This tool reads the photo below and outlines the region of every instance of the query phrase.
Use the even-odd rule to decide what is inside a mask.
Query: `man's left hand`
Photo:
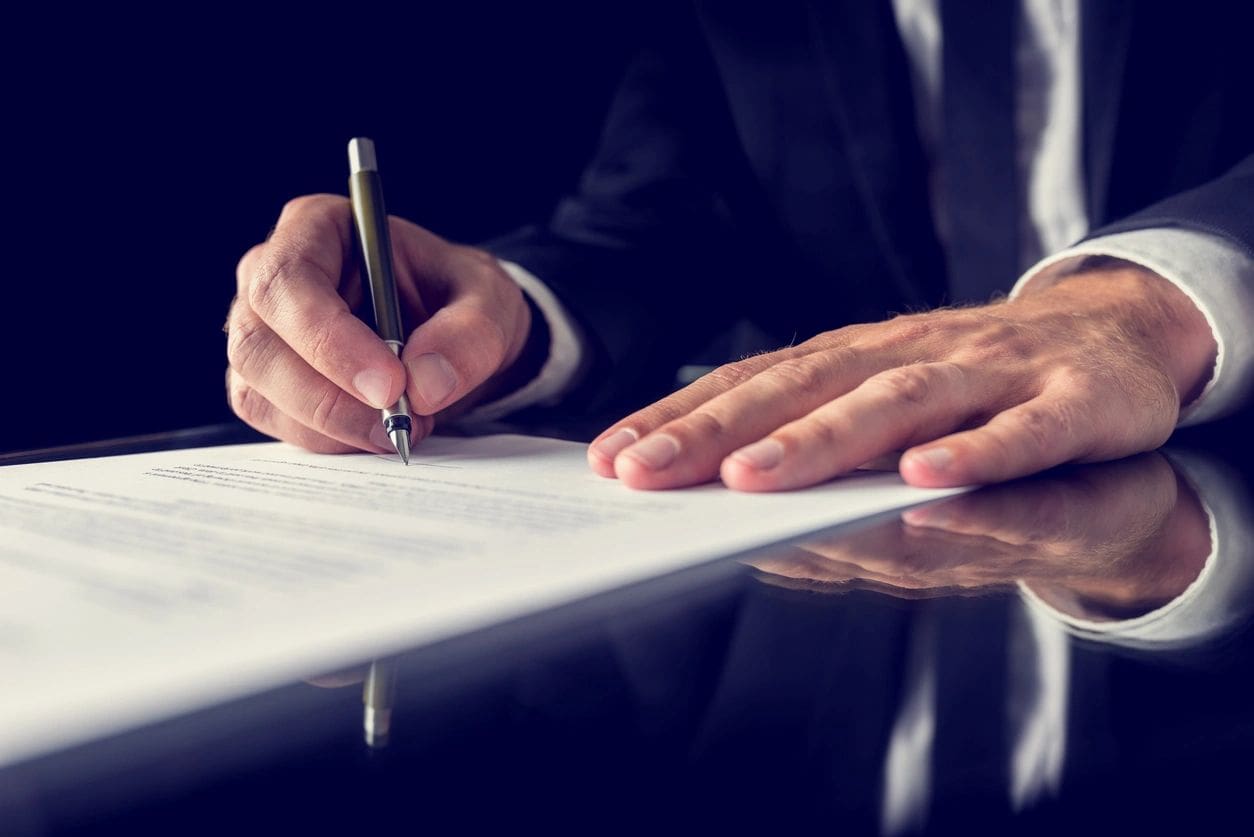
[[[1030,285],[1018,298],[980,307],[937,310],[823,333],[800,345],[730,363],[607,429],[588,449],[593,470],[640,489],[674,488],[721,478],[731,488],[750,491],[786,490],[819,483],[891,452],[903,450],[899,470],[906,481],[916,486],[941,487],[1003,481],[1071,461],[1101,461],[1159,447],[1175,428],[1180,408],[1199,393],[1213,368],[1217,347],[1203,315],[1178,288],[1150,271],[1124,262],[1071,275],[1035,293]]]

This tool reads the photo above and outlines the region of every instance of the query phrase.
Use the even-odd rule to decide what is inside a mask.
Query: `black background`
[[[373,136],[378,146],[390,210],[456,240],[477,242],[546,216],[555,200],[572,186],[595,144],[602,117],[624,65],[651,26],[648,4],[615,2],[522,4],[418,2],[394,9],[344,5],[329,13],[310,5],[285,13],[191,5],[148,11],[44,9],[34,19],[16,20],[4,39],[7,125],[3,142],[8,193],[0,346],[4,407],[0,451],[203,425],[231,418],[224,396],[225,336],[221,333],[239,255],[266,236],[286,199],[306,193],[346,191],[346,142],[353,135]]]

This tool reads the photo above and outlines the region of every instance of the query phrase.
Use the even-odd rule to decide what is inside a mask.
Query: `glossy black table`
[[[385,748],[367,748],[362,738],[362,670],[309,673],[308,680],[0,770],[0,834],[344,833],[380,827],[405,833],[501,830],[825,833],[1133,833],[1214,827],[1245,812],[1254,748],[1254,541],[1246,455],[1201,436],[1184,448],[1103,465],[1072,467],[767,549],[713,563],[403,654],[393,660],[397,681],[392,734]],[[252,437],[238,427],[218,427],[70,450],[0,456],[6,462],[233,442]]]

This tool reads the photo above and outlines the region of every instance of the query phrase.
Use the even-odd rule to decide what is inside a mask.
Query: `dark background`
[[[619,2],[518,4],[418,2],[388,10],[347,4],[330,15],[308,5],[289,14],[189,5],[153,13],[52,9],[14,23],[5,36],[6,122],[3,145],[9,202],[0,337],[3,409],[0,450],[12,450],[206,424],[232,418],[224,396],[225,336],[221,333],[239,255],[266,236],[286,199],[311,192],[346,193],[346,141],[354,135],[372,136],[378,146],[390,210],[456,240],[477,242],[545,217],[558,196],[573,185],[593,146],[621,69],[651,26],[650,4]]]

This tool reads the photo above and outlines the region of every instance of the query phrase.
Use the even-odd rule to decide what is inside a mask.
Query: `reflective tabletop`
[[[341,671],[309,673],[302,681],[0,770],[0,835],[318,832],[385,826],[411,832],[535,827],[583,831],[719,829],[869,833],[1080,833],[1204,827],[1243,814],[1254,749],[1254,527],[1246,456],[1227,444],[1193,442],[1113,463],[1067,467],[691,569]],[[242,441],[250,436],[237,427],[217,427],[67,450],[0,456],[1,463]]]

